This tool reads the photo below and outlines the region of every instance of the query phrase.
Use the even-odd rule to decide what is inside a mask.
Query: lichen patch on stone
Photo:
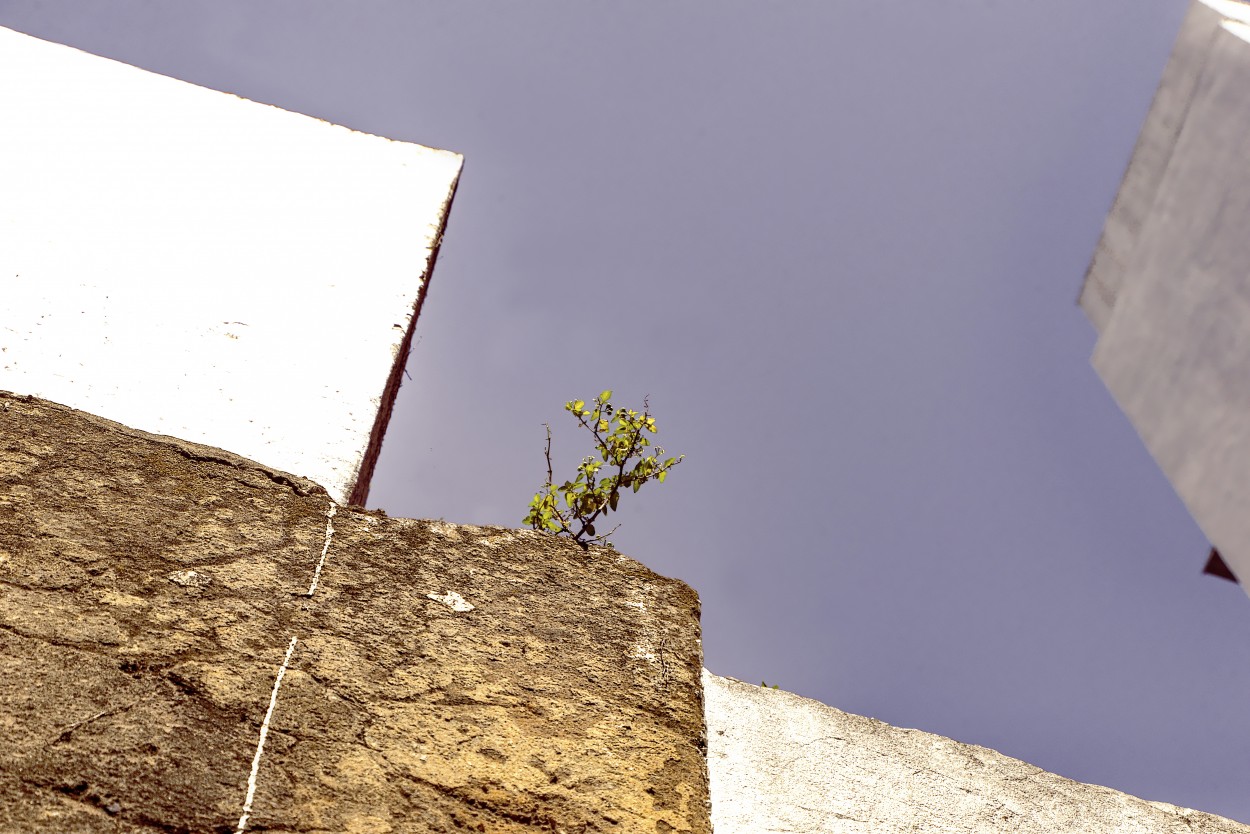
[[[453,591],[448,591],[446,594],[442,595],[432,593],[425,595],[430,599],[443,604],[457,612],[466,612],[474,610],[476,607],[469,603],[459,594]]]

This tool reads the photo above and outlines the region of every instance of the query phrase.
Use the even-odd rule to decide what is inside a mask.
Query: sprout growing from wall
[[[588,407],[584,400],[569,401],[564,406],[593,437],[597,454],[583,458],[574,478],[556,487],[553,477],[551,453],[551,430],[548,424],[546,449],[547,479],[543,489],[534,495],[523,522],[534,529],[571,537],[585,548],[592,544],[609,544],[608,538],[620,525],[605,533],[598,533],[595,525],[609,513],[617,510],[622,490],[629,489],[636,493],[648,481],[664,482],[669,471],[684,459],[684,455],[663,459],[665,449],[653,445],[648,435],[658,431],[645,397],[643,411],[614,408],[611,403],[612,390],[604,390]]]

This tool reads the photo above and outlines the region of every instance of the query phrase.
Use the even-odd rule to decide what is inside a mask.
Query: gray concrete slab
[[[1235,573],[1250,578],[1250,515],[1245,506],[1250,490],[1250,231],[1250,167],[1250,43],[1217,25],[1206,47],[1205,67],[1184,110],[1184,120],[1136,242],[1126,259],[1127,267],[1093,357],[1094,366],[1195,519]],[[1210,10],[1196,9],[1193,15],[1206,16]]]
[[[1108,322],[1143,227],[1154,205],[1156,193],[1171,158],[1196,90],[1207,68],[1211,44],[1220,34],[1224,16],[1200,0],[1192,0],[1139,137],[1086,276],[1078,301],[1097,330],[1101,333]]]

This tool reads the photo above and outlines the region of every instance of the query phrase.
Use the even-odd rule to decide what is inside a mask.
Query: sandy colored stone
[[[339,506],[316,591],[306,596],[326,543],[329,498],[319,486],[213,449],[146,434],[45,401],[0,394],[0,832],[230,832],[238,823],[260,730],[277,672],[293,636],[297,641],[280,688],[261,762],[249,828],[306,832],[534,831],[709,832],[697,596],[682,583],[662,577],[611,549],[581,547],[537,533],[397,519]]]

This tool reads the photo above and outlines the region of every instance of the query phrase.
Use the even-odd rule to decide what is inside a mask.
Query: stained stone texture
[[[704,673],[708,715],[708,761],[713,797],[712,817],[717,834],[901,834],[921,831],[930,834],[1057,834],[1250,834],[1250,826],[1205,813],[1138,798],[1103,787],[1075,782],[991,750],[916,730],[896,728],[873,719],[849,714],[799,696]]]
[[[311,832],[533,831],[709,832],[697,596],[682,583],[662,577],[608,548],[590,549],[531,532],[396,519],[333,505],[321,487],[218,450],[148,434],[38,399],[0,394],[0,832],[231,832],[239,825],[261,728],[290,639],[297,640],[279,688],[258,769],[248,829]]]

